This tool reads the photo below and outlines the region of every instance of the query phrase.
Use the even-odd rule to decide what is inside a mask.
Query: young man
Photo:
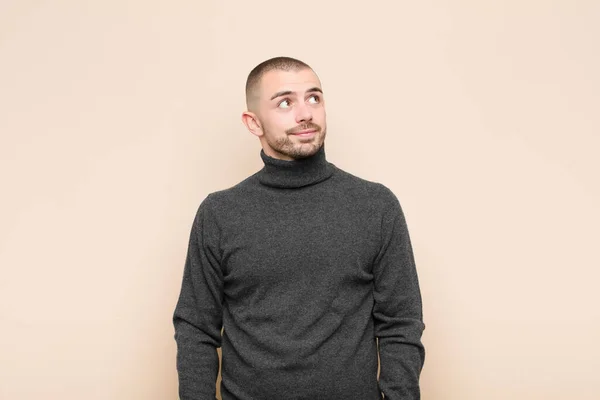
[[[324,97],[319,78],[307,64],[293,58],[277,57],[258,64],[249,75],[246,86],[247,110],[241,117],[248,130],[259,138],[264,168],[231,188],[209,194],[201,203],[192,225],[180,296],[174,314],[180,399],[185,400],[214,400],[219,366],[217,348],[222,348],[222,373],[221,392],[223,400],[377,400],[415,400],[420,398],[419,378],[426,354],[420,338],[424,329],[420,289],[408,229],[398,199],[386,186],[353,176],[326,160],[324,146],[327,128]],[[378,354],[380,359],[380,376],[377,380]]]

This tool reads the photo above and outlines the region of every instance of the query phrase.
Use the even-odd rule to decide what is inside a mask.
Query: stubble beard
[[[326,134],[326,130],[319,130],[315,136],[309,140],[304,141],[300,137],[300,143],[296,143],[290,138],[291,134],[286,134],[286,136],[275,139],[275,141],[267,140],[270,147],[277,152],[293,159],[299,159],[309,157],[317,153],[323,144]]]

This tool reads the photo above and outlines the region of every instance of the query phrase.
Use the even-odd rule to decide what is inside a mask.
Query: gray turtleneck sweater
[[[209,194],[200,204],[192,226],[180,295],[173,317],[177,347],[177,363],[180,399],[185,400],[214,400],[219,366],[217,348],[222,348],[222,372],[221,393],[224,400],[376,400],[385,395],[385,400],[415,400],[420,398],[419,379],[425,356],[421,338],[424,329],[420,291],[410,238],[403,212],[395,195],[385,185],[364,180],[345,172],[326,160],[324,147],[307,159],[288,161],[271,158],[261,151],[264,168],[233,187]],[[381,370],[377,380],[378,352]]]

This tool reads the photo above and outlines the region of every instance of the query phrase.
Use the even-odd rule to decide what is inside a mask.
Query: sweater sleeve
[[[374,281],[374,302],[373,314],[376,334],[379,344],[380,370],[379,384],[386,400],[420,400],[420,389],[419,380],[425,357],[425,350],[421,340],[422,333],[425,328],[422,316],[422,301],[410,237],[404,215],[398,200],[392,192],[387,190],[387,199],[382,219],[381,233],[382,245],[373,267]]]
[[[176,360],[179,385],[179,395],[181,400],[214,400],[216,396],[216,383],[219,365],[217,349],[221,344],[222,309],[223,293],[223,275],[219,264],[218,239],[218,229],[208,209],[208,196],[199,207],[191,229],[180,294],[173,316],[177,354]]]

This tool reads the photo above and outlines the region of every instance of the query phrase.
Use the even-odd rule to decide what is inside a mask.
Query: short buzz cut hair
[[[307,63],[291,57],[280,56],[265,60],[252,69],[247,78],[245,90],[246,96],[246,101],[248,108],[250,108],[251,100],[255,95],[257,87],[258,87],[262,78],[266,73],[274,70],[293,71],[298,71],[304,69],[312,69]]]

